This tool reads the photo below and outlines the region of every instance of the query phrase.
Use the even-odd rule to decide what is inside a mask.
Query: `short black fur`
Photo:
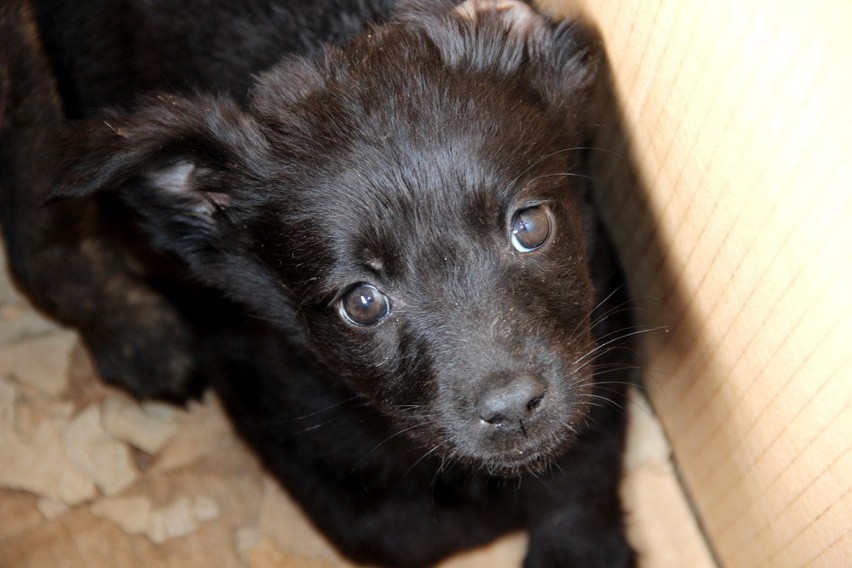
[[[239,431],[323,532],[353,560],[388,566],[424,566],[515,529],[530,531],[527,567],[628,566],[635,560],[624,535],[618,491],[624,435],[622,410],[631,362],[625,295],[615,257],[594,210],[585,158],[594,83],[602,58],[594,35],[579,24],[555,24],[518,1],[406,2],[392,10],[389,2],[333,1],[316,2],[102,1],[71,9],[65,2],[13,0],[0,7],[0,31],[19,40],[0,54],[0,196],[11,270],[38,307],[80,330],[103,377],[138,396],[183,401],[209,383],[219,393]],[[529,251],[512,240],[523,212],[545,228]],[[387,309],[371,312],[361,290],[373,291]],[[372,319],[361,323],[346,310],[360,301]]]

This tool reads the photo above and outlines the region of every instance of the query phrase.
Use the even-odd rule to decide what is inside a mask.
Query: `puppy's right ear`
[[[232,252],[235,244],[228,234],[232,219],[248,216],[263,204],[265,197],[262,187],[270,167],[268,143],[254,119],[232,101],[210,97],[186,98],[160,95],[151,99],[134,113],[111,116],[101,121],[76,125],[70,135],[66,160],[53,198],[80,197],[100,192],[114,192],[136,212],[156,247],[175,253],[195,268],[202,270],[227,261],[224,242]]]

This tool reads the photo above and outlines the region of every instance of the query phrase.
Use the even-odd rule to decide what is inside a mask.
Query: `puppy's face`
[[[167,100],[116,129],[119,137],[133,141],[123,155],[98,168],[112,177],[108,185],[141,186],[126,198],[139,209],[157,244],[182,255],[201,277],[277,320],[331,372],[378,407],[427,450],[505,475],[537,467],[558,454],[583,425],[591,381],[588,354],[593,344],[589,325],[595,294],[589,276],[581,200],[584,179],[579,170],[582,140],[579,123],[594,63],[576,28],[554,27],[522,4],[469,2],[453,9],[405,14],[398,21],[365,34],[344,50],[328,50],[315,60],[288,60],[259,79],[248,113],[219,101]],[[169,120],[163,109],[180,108],[182,135],[138,158],[146,141],[158,139]]]
[[[343,168],[323,172],[324,184],[305,188],[305,201],[297,203],[299,214],[310,213],[291,236],[304,242],[282,241],[283,251],[306,247],[297,264],[280,269],[318,358],[408,430],[409,435],[436,452],[484,464],[492,471],[509,471],[539,463],[558,452],[581,425],[591,379],[586,354],[593,343],[588,329],[594,294],[586,265],[583,228],[576,196],[582,181],[570,176],[570,142],[546,136],[546,121],[533,109],[512,109],[480,103],[475,106],[493,117],[487,125],[463,118],[460,126],[435,117],[434,126],[455,142],[437,147],[421,146],[414,135],[378,144],[360,138],[348,149]],[[523,138],[533,147],[510,147],[488,137],[499,130],[499,140],[518,140],[518,115],[541,135]]]

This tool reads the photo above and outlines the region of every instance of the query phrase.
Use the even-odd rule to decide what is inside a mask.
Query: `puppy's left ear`
[[[473,26],[474,34],[487,37],[497,37],[502,47],[481,49],[482,53],[499,53],[499,66],[508,73],[526,77],[556,120],[562,120],[568,129],[583,138],[588,136],[591,125],[598,120],[600,110],[596,95],[605,66],[605,56],[600,36],[592,26],[580,20],[555,21],[546,15],[536,11],[528,4],[519,0],[466,0],[455,8],[454,15]]]
[[[445,63],[451,66],[474,71],[493,71],[527,79],[548,104],[564,107],[556,111],[573,114],[585,104],[603,66],[603,51],[599,37],[592,27],[579,21],[556,22],[547,16],[536,11],[527,3],[519,0],[465,0],[444,13],[413,4],[399,14],[400,19],[420,28],[431,38],[441,53]]]
[[[519,71],[528,70],[534,84],[546,98],[555,102],[568,97],[575,100],[584,96],[594,86],[603,63],[603,50],[599,35],[591,26],[578,20],[555,21],[546,15],[536,11],[527,3],[520,0],[465,0],[454,9],[456,16],[482,27],[501,28],[505,43],[516,50],[515,58],[507,57],[519,66]]]
[[[604,54],[600,38],[596,30],[589,25],[580,21],[565,21],[557,23],[547,20],[547,32],[530,40],[528,49],[539,67],[535,80],[539,89],[549,98],[555,100],[569,96],[588,97],[596,84],[604,67]]]
[[[209,269],[211,264],[221,263],[226,250],[233,250],[235,244],[230,226],[233,220],[250,215],[264,202],[263,183],[269,164],[267,142],[257,124],[232,101],[205,97],[190,99],[161,95],[152,98],[135,113],[110,116],[103,120],[73,127],[67,147],[66,162],[53,198],[81,197],[100,192],[114,192],[137,213],[156,248],[167,250],[183,258],[198,271]]]

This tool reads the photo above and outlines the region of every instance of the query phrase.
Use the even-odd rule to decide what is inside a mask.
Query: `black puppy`
[[[12,60],[59,94],[23,103],[13,95],[3,95],[13,111],[3,123],[2,168],[24,171],[37,188],[3,181],[12,268],[39,305],[80,328],[104,376],[139,395],[183,398],[202,376],[217,389],[241,432],[314,521],[352,559],[389,566],[429,566],[452,552],[525,527],[531,539],[525,566],[626,566],[634,561],[624,537],[618,493],[624,425],[619,409],[630,363],[623,336],[627,325],[613,252],[597,224],[582,164],[595,68],[600,64],[593,37],[578,26],[555,25],[515,0],[408,3],[382,24],[349,38],[368,19],[385,19],[386,6],[330,5],[325,24],[279,48],[308,53],[321,35],[339,43],[304,56],[289,56],[250,82],[250,75],[272,61],[276,19],[297,18],[293,9],[270,2],[248,3],[243,16],[232,11],[191,14],[181,1],[162,2],[172,12],[135,14],[139,27],[115,25],[131,39],[125,53],[93,61],[89,33],[42,2],[39,17],[51,69],[38,51]],[[133,112],[116,112],[68,127],[70,140],[51,203],[28,222],[26,208],[48,195],[40,195],[35,170],[49,166],[58,153],[45,134],[17,142],[11,127],[38,133],[61,127],[62,116],[89,117],[103,104],[131,107],[127,98],[149,88],[168,89],[133,103]],[[33,147],[28,167],[16,162],[23,143]],[[204,54],[204,38],[234,38],[212,43]],[[193,89],[230,95],[174,93]],[[163,52],[161,76],[153,53]]]

